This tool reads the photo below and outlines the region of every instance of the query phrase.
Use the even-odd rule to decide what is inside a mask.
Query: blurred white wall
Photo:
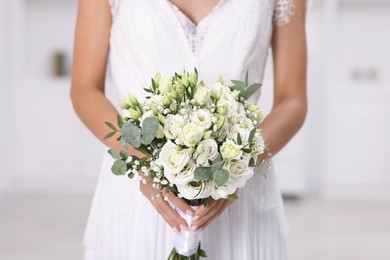
[[[275,159],[275,168],[281,188],[285,193],[302,195],[313,194],[354,197],[368,196],[389,199],[390,183],[389,162],[386,157],[389,152],[390,141],[387,135],[390,129],[390,80],[389,55],[390,37],[388,27],[390,23],[390,0],[316,0],[309,9],[307,26],[309,62],[308,76],[309,114],[302,130]],[[77,0],[0,0],[0,67],[1,93],[0,97],[2,126],[0,130],[1,150],[0,193],[57,190],[93,190],[104,148],[85,128],[74,113],[69,98],[70,76],[56,77],[52,76],[53,54],[59,50],[66,58],[65,65],[70,69]],[[269,112],[272,102],[272,72],[269,65],[263,91],[264,109]],[[115,93],[109,88],[111,97]]]

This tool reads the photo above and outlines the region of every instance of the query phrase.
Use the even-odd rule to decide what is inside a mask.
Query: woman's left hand
[[[236,200],[232,199],[217,199],[219,200],[210,199],[207,209],[204,205],[202,205],[195,211],[192,224],[191,225],[191,230],[194,231],[201,229],[203,229],[206,227],[214,220],[220,215],[221,215],[226,208]],[[238,188],[235,193],[236,195],[238,191]]]

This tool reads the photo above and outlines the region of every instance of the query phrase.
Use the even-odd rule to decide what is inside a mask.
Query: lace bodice
[[[117,104],[130,91],[142,101],[145,95],[143,88],[150,84],[150,77],[159,71],[163,76],[169,76],[184,69],[191,72],[196,66],[200,77],[207,84],[214,83],[221,74],[225,80],[236,79],[243,79],[247,70],[249,70],[249,82],[262,82],[272,34],[273,27],[288,22],[293,12],[293,0],[221,0],[209,15],[196,25],[168,0],[109,0],[113,18],[110,39],[110,70],[117,94]],[[143,196],[139,190],[137,179],[129,180],[113,175],[110,169],[113,162],[111,157],[105,152],[99,179],[85,236],[85,243],[92,247],[100,247],[111,214],[132,214]],[[260,214],[265,209],[274,207],[278,209],[282,231],[286,232],[280,195],[272,170],[267,179],[262,176],[265,169],[258,167],[255,175],[240,192],[247,192],[255,203]],[[250,98],[250,103],[259,103],[260,93],[257,93]]]

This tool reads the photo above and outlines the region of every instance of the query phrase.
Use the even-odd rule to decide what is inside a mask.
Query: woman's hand
[[[210,199],[207,209],[205,206],[201,206],[195,211],[192,224],[191,225],[191,230],[194,231],[198,230],[203,229],[208,226],[211,222],[221,215],[226,208],[236,200],[230,199],[222,199],[216,200]],[[237,189],[235,193],[236,194],[238,193],[239,189]]]
[[[140,180],[140,189],[144,196],[149,200],[159,213],[165,220],[177,233],[181,230],[187,229],[189,228],[187,223],[171,206],[164,198],[166,196],[169,201],[171,202],[182,211],[191,216],[193,216],[194,212],[190,206],[183,200],[171,193],[165,193],[165,191],[161,189],[157,189],[152,186],[152,180],[141,172],[139,173],[142,178],[147,180],[145,184]]]

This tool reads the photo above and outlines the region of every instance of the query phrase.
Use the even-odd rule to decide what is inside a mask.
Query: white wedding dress
[[[273,27],[288,22],[293,10],[293,0],[221,0],[208,16],[196,25],[168,0],[109,0],[112,9],[113,21],[110,39],[110,65],[111,73],[118,95],[118,103],[129,90],[140,99],[146,95],[142,89],[150,84],[150,78],[158,71],[165,76],[171,76],[174,72],[191,71],[196,67],[199,73],[199,77],[207,83],[215,82],[221,74],[225,80],[243,79],[246,71],[249,70],[249,82],[262,82],[265,66],[270,44]],[[139,180],[116,176],[111,173],[112,160],[108,153],[104,153],[101,170],[84,236],[85,260],[158,260],[167,258],[174,245],[174,232],[139,190]],[[264,178],[266,167],[257,167],[255,175],[239,193],[239,199],[232,204],[201,233],[202,248],[206,251],[209,260],[286,260],[286,242],[287,228],[281,196],[277,186],[273,170],[269,171],[268,178]],[[252,102],[259,103],[260,93],[251,98]],[[273,86],[264,86],[266,90]]]

